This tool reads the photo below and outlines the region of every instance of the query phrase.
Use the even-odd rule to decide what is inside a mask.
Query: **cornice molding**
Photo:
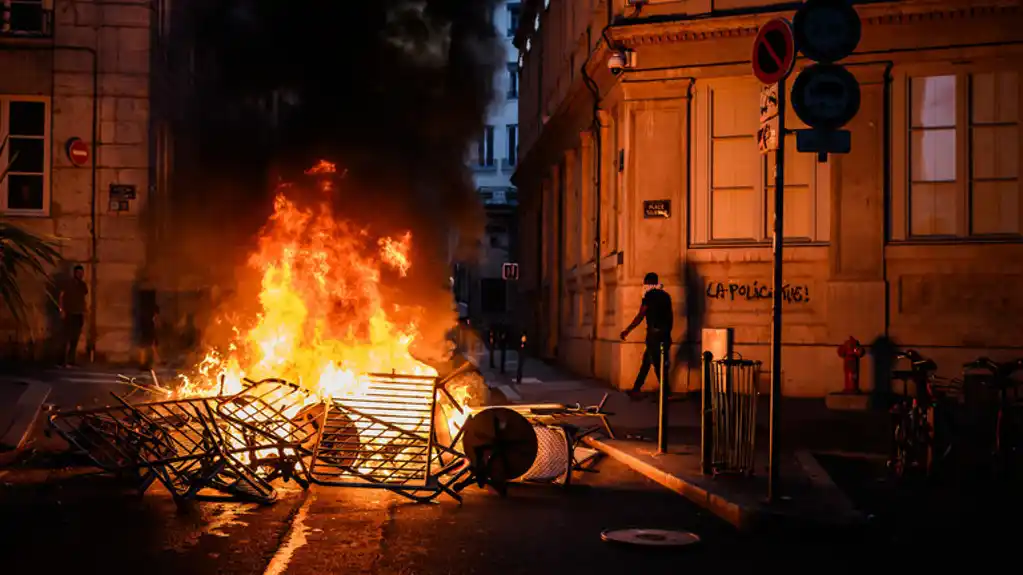
[[[646,24],[638,23],[619,25],[610,29],[609,34],[618,45],[631,48],[650,45],[754,36],[761,25],[774,18],[781,16],[791,16],[792,12],[766,12],[749,15],[712,17]],[[1019,15],[1021,11],[1020,1],[1013,1],[979,6],[972,2],[955,1],[949,2],[901,2],[861,5],[857,6],[864,26],[904,24],[945,20],[959,20],[982,17]]]

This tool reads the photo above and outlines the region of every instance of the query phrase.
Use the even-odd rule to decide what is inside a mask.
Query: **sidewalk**
[[[529,360],[524,364],[522,384],[515,384],[517,358],[510,352],[505,374],[490,368],[487,355],[480,357],[479,365],[491,387],[501,391],[511,403],[555,403],[595,405],[608,393],[605,410],[613,414],[610,418],[615,438],[590,437],[585,440],[587,444],[691,500],[741,529],[751,529],[778,523],[852,525],[860,524],[863,518],[815,459],[814,453],[876,453],[887,444],[883,415],[828,411],[821,400],[786,399],[780,405],[783,422],[778,433],[783,451],[781,455],[779,497],[770,505],[766,503],[767,485],[769,398],[762,398],[758,404],[755,467],[756,475],[748,479],[722,476],[708,477],[700,473],[700,419],[701,401],[699,391],[671,400],[669,410],[669,454],[656,454],[658,407],[656,396],[637,401],[599,381],[575,377],[538,360]]]
[[[0,465],[5,464],[17,457],[26,446],[30,444],[42,416],[42,411],[51,393],[51,387],[43,382],[23,378],[16,380],[12,379],[0,380]]]

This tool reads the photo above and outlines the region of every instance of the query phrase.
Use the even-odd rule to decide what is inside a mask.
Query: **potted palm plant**
[[[23,280],[30,276],[43,277],[48,283],[52,283],[50,272],[62,259],[58,250],[56,239],[35,233],[4,219],[0,215],[0,299],[14,321],[18,331],[28,326],[30,307],[22,290]],[[4,181],[17,157],[15,152],[0,173],[0,184]],[[8,144],[9,136],[5,136],[0,146],[0,156]],[[48,295],[53,290],[47,290]]]

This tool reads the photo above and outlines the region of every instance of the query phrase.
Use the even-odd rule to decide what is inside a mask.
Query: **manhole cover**
[[[605,542],[621,543],[635,545],[665,547],[679,547],[691,545],[700,542],[699,536],[690,532],[653,529],[625,529],[621,530],[609,530],[602,532],[601,537]]]

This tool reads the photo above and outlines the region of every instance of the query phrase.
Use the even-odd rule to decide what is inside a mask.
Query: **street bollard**
[[[495,368],[495,336],[493,328],[488,330],[489,344],[489,366],[491,369]]]
[[[668,430],[668,412],[670,379],[668,378],[666,361],[667,357],[667,345],[663,343],[660,346],[658,361],[660,362],[658,371],[659,375],[659,414],[658,437],[658,454],[667,454],[668,442],[667,436]]]
[[[707,351],[702,354],[702,379],[701,402],[701,470],[704,475],[711,475],[713,470],[713,424],[711,392],[711,373],[713,356],[712,352]]]
[[[526,334],[523,332],[520,339],[520,343],[518,355],[517,371],[516,378],[517,384],[521,385],[523,374],[523,367],[525,359]]]
[[[506,329],[502,329],[499,336],[501,349],[500,364],[500,373],[505,375],[506,371],[507,340],[507,333]]]

